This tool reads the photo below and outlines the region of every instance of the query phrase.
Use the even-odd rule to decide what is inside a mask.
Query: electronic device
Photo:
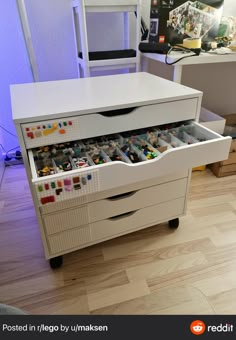
[[[140,42],[139,46],[139,50],[144,53],[151,53],[168,54],[166,53],[170,50],[171,46],[169,43],[160,43]]]

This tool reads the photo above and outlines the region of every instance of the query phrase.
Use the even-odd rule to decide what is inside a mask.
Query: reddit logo
[[[200,335],[204,333],[206,327],[204,322],[200,320],[196,320],[192,322],[190,326],[190,331],[195,335]]]

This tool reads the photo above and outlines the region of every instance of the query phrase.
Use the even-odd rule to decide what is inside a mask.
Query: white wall
[[[39,78],[41,81],[65,79],[70,78],[74,78],[77,76],[74,45],[72,28],[71,7],[71,0],[42,0],[38,1],[32,0],[25,0],[25,4],[27,12],[32,38],[39,74]]]
[[[77,73],[74,42],[73,37],[73,30],[71,14],[71,0],[42,0],[38,1],[32,0],[25,0],[26,7],[31,31],[32,39],[37,61],[39,73],[39,79],[42,81],[75,78],[77,77]],[[98,50],[123,48],[123,32],[122,15],[118,13],[104,14],[105,13],[96,14],[92,13],[87,16],[88,26],[88,32],[89,48],[91,51]],[[149,27],[150,0],[143,0],[142,8],[143,10],[143,16]],[[135,41],[134,29],[131,33],[131,40]],[[135,19],[131,12],[131,26]]]
[[[183,83],[187,85],[203,91],[203,105],[214,112],[223,116],[232,113],[236,113],[235,79],[235,75],[236,63],[226,63],[224,64],[218,64],[195,66],[190,66],[185,68],[183,74]],[[224,0],[224,4],[223,13],[224,16],[236,16],[236,0]]]
[[[223,13],[224,16],[236,16],[236,1],[234,0],[224,0],[224,4]]]
[[[233,113],[236,113],[235,76],[236,63],[226,63],[224,64],[212,64],[193,66],[187,66],[183,67],[182,83],[193,88],[203,91],[203,106],[222,116]],[[148,61],[148,71],[159,76],[169,79],[172,79],[173,73],[173,67],[158,62]],[[224,0],[223,16],[236,16],[236,0]]]
[[[15,128],[12,119],[9,85],[19,83],[32,82],[31,70],[28,62],[28,58],[25,46],[16,4],[16,0],[0,0],[0,44],[1,48],[0,59],[0,125],[1,125],[14,134],[15,134]],[[4,131],[0,127],[0,144],[3,144],[4,148],[7,150],[18,146],[18,140]]]

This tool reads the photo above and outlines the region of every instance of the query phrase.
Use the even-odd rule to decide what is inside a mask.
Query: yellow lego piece
[[[201,165],[203,166],[200,166],[192,168],[192,171],[204,171],[206,169],[206,165]]]

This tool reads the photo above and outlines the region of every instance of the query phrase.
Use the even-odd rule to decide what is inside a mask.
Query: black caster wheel
[[[177,229],[179,225],[179,218],[174,219],[169,221],[168,220],[169,228],[173,229]]]
[[[49,260],[50,264],[50,267],[53,269],[60,268],[62,266],[63,260],[63,256],[57,256],[59,257],[52,258]]]

